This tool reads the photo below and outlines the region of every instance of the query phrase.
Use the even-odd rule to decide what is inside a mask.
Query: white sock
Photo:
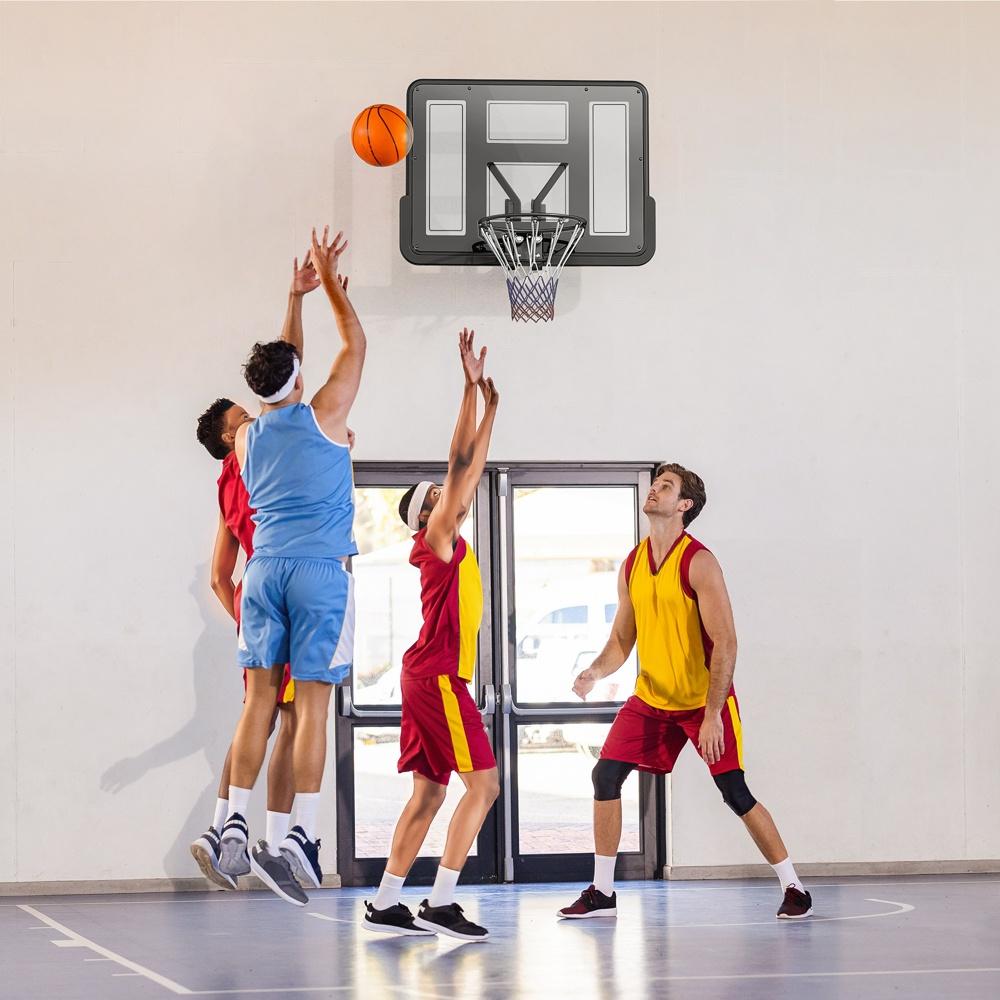
[[[290,813],[275,812],[268,810],[266,814],[266,832],[265,837],[269,852],[274,856],[279,856],[278,846],[286,836],[290,827]]]
[[[310,841],[316,840],[317,817],[319,808],[320,793],[296,793],[294,798],[292,826],[300,826]]]
[[[803,884],[799,879],[790,858],[786,858],[785,860],[771,866],[779,879],[783,893],[789,885],[793,885],[801,891],[805,891]]]
[[[454,891],[461,872],[445,868],[443,864],[439,866],[433,887],[427,903],[431,907],[445,906],[451,904],[454,900]]]
[[[593,883],[596,889],[605,895],[610,896],[614,890],[614,878],[617,856],[601,856],[595,854],[594,859],[595,864]]]
[[[252,790],[229,785],[229,803],[230,815],[239,814],[245,819]]]
[[[215,830],[221,832],[223,826],[229,815],[229,804],[228,799],[218,798],[212,823]]]
[[[405,878],[391,874],[386,870],[383,875],[378,891],[372,903],[374,909],[384,910],[399,903]]]

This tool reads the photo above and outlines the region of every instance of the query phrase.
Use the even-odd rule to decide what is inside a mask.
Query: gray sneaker
[[[275,856],[270,853],[266,841],[260,839],[250,853],[250,869],[265,885],[281,898],[295,905],[304,906],[308,901],[308,897],[295,879],[288,861],[281,855]]]
[[[239,813],[233,813],[226,822],[221,833],[219,864],[219,871],[234,878],[250,873],[250,866],[247,849],[248,845],[248,828],[245,820]]]

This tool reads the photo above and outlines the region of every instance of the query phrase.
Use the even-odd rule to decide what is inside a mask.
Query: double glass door
[[[478,704],[498,762],[502,794],[486,823],[463,875],[464,882],[589,880],[593,855],[591,770],[618,707],[631,693],[637,671],[634,653],[618,672],[600,682],[585,703],[571,692],[575,675],[590,664],[607,640],[616,609],[618,567],[644,531],[639,499],[648,489],[650,468],[631,466],[524,466],[491,468],[484,474],[463,533],[477,555],[483,577],[484,607],[476,673],[469,687]],[[395,823],[410,791],[411,775],[398,773],[401,659],[418,634],[421,622],[418,572],[408,563],[412,538],[397,509],[404,490],[422,478],[442,482],[445,468],[371,465],[355,467],[358,555],[354,561],[357,620],[353,679],[339,691],[337,720],[338,866],[345,885],[369,885],[381,876]],[[644,775],[630,778],[623,789],[623,828],[619,876],[651,878],[663,851],[663,784]],[[432,879],[451,815],[464,787],[456,775],[411,876],[416,881]]]

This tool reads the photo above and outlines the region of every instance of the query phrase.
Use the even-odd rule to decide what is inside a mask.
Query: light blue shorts
[[[355,610],[353,578],[339,559],[255,557],[248,564],[244,573],[238,646],[238,665],[244,668],[268,668],[289,662],[293,680],[339,683],[347,677],[352,667]]]

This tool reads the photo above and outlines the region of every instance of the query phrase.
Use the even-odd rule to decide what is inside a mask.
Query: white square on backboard
[[[521,202],[521,212],[531,212],[531,201],[543,188],[557,168],[559,163],[498,163],[494,164],[517,194]],[[569,169],[562,174],[544,200],[546,212],[566,214],[568,210],[568,181]],[[493,175],[487,171],[487,215],[501,214],[505,212],[506,194]]]
[[[590,102],[590,204],[589,231],[591,235],[629,235],[629,104],[622,102]]]
[[[464,235],[466,214],[466,105],[464,101],[428,101],[426,115],[427,131],[426,178],[426,235]]]
[[[541,144],[569,143],[569,104],[564,101],[487,101],[487,132],[486,139],[487,143],[518,143]]]

